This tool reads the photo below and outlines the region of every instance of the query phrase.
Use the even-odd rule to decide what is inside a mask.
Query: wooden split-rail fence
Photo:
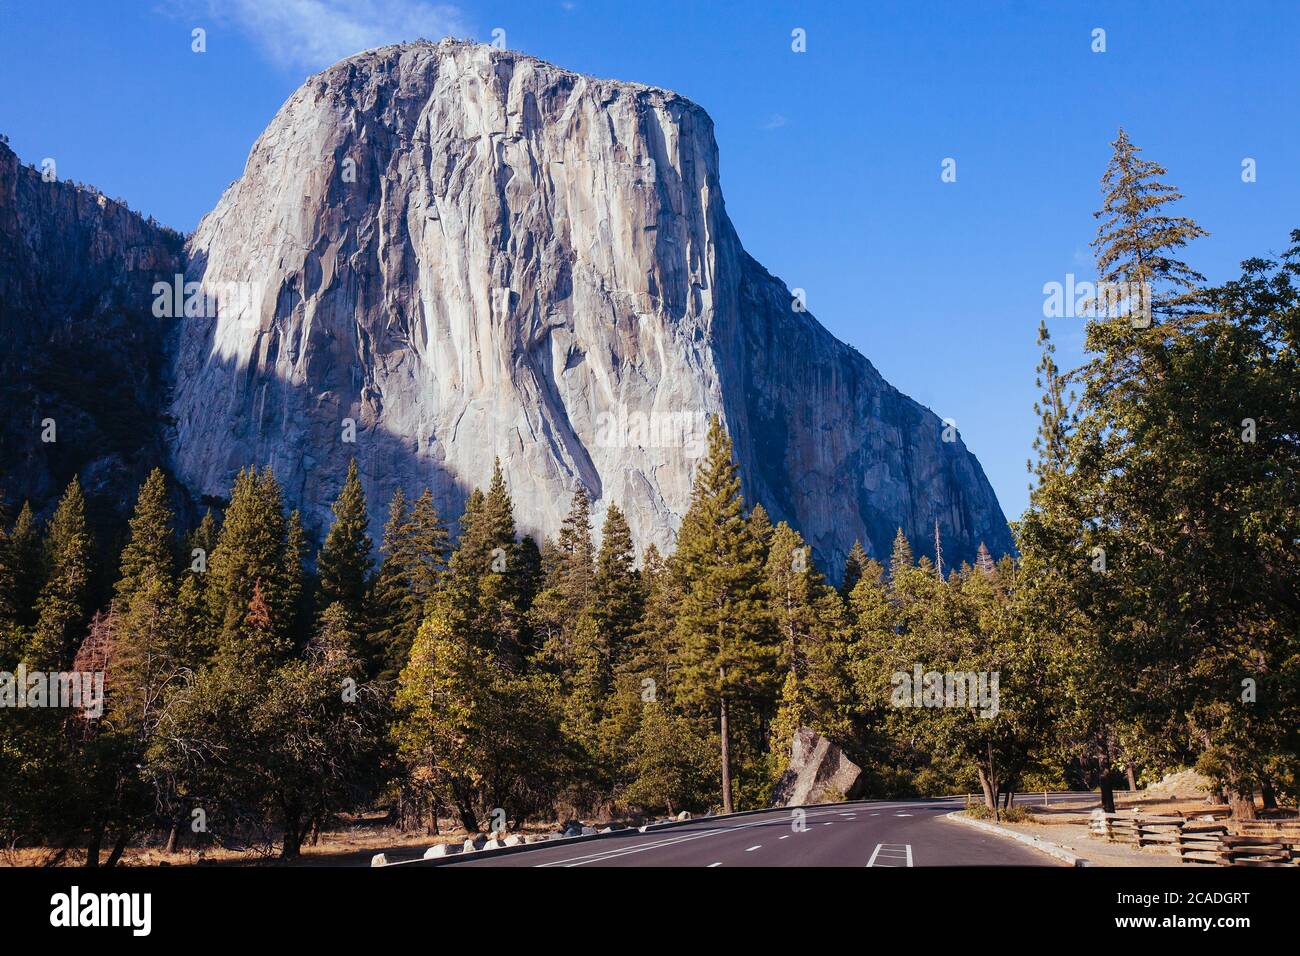
[[[1197,817],[1212,816],[1213,820],[1191,819],[1178,815],[1109,814],[1095,809],[1090,818],[1089,831],[1091,836],[1138,847],[1157,846],[1170,848],[1180,856],[1182,862],[1240,866],[1300,866],[1300,818],[1250,821],[1227,821],[1228,808],[1215,808],[1198,812]]]

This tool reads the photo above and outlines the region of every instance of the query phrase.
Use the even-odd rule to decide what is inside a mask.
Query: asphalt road
[[[1041,866],[1064,865],[1026,846],[941,817],[964,806],[963,797],[911,801],[861,801],[805,810],[801,827],[790,808],[724,819],[703,818],[682,826],[644,833],[630,830],[598,840],[559,846],[543,844],[515,854],[470,856],[449,865],[457,867],[476,866],[628,866],[711,867],[766,866],[902,867],[907,866]],[[1050,794],[1050,803],[1096,802],[1096,794]],[[1025,795],[1021,802],[1042,804],[1042,795]]]

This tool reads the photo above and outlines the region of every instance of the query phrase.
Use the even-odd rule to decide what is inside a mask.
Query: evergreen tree
[[[1168,204],[1183,198],[1177,188],[1159,181],[1168,171],[1159,164],[1143,159],[1122,127],[1112,145],[1113,155],[1102,179],[1103,205],[1095,215],[1100,222],[1097,236],[1092,245],[1097,254],[1098,281],[1147,289],[1153,313],[1168,312],[1184,300],[1183,294],[1205,278],[1171,254],[1195,238],[1209,235],[1191,219],[1166,215],[1162,210]],[[1143,324],[1145,317],[1139,317],[1129,324]]]
[[[409,656],[410,648],[423,617],[441,583],[448,559],[448,532],[434,505],[431,493],[426,489],[412,508],[399,487],[391,500],[381,548],[383,559],[373,588],[372,611],[375,628],[371,641],[370,657],[382,680],[396,679]]]
[[[860,540],[855,540],[846,559],[840,590],[842,597],[847,601],[863,572],[869,560]]]
[[[357,465],[354,458],[349,465],[345,482],[332,507],[334,520],[318,556],[319,595],[318,604],[321,610],[336,602],[342,605],[350,620],[354,622],[364,622],[371,564],[371,540],[367,533],[368,519],[364,492],[359,477]]]
[[[914,558],[910,544],[900,526],[896,534],[892,547],[889,569],[891,578],[897,578],[914,566]]]
[[[635,556],[631,531],[625,516],[612,502],[606,512],[594,580],[594,615],[601,630],[608,635],[613,662],[616,666],[626,659],[634,631],[641,616],[644,598],[639,574],[635,566]]]
[[[134,591],[145,577],[154,577],[168,587],[173,579],[175,559],[174,517],[169,503],[166,482],[161,469],[155,468],[141,487],[129,526],[129,540],[120,558],[120,576],[115,587],[116,600],[124,607],[128,605]]]
[[[822,735],[843,740],[849,735],[851,689],[845,667],[847,652],[843,636],[845,629],[842,601],[810,561],[810,550],[800,535],[783,521],[774,529],[766,567],[766,588],[770,614],[780,645],[780,668],[785,674],[777,715],[771,730],[773,756],[788,757],[791,739],[802,726],[810,727]],[[772,767],[777,776],[784,766]]]
[[[28,657],[40,668],[46,671],[67,669],[89,619],[88,595],[93,546],[86,519],[85,500],[78,480],[74,477],[63,495],[47,529],[44,545],[45,557],[49,573],[37,603],[38,616]]]
[[[14,624],[28,629],[35,624],[37,600],[44,583],[46,565],[41,534],[37,521],[29,503],[25,501],[8,534],[7,549],[10,572],[9,589]]]
[[[772,541],[774,529],[767,511],[761,503],[756,503],[750,513],[748,521],[750,532],[759,549],[759,557],[763,562],[767,562],[767,553]]]
[[[677,558],[685,588],[677,619],[679,680],[678,699],[697,714],[716,714],[720,750],[721,802],[725,813],[733,810],[732,767],[733,720],[745,717],[755,726],[750,737],[757,736],[774,702],[773,672],[777,654],[766,615],[761,550],[747,523],[731,443],[716,416],[710,424],[708,455],[697,472],[690,505],[679,530]]]
[[[283,510],[281,489],[269,467],[259,474],[254,468],[241,470],[236,478],[217,543],[207,561],[208,568],[204,591],[219,650],[234,650],[251,632],[244,626],[256,588],[266,609],[266,622],[251,630],[270,642],[266,647],[248,649],[256,656],[282,657],[292,646],[292,624],[301,593],[301,580],[293,580],[292,571],[296,563],[290,553],[289,525]]]

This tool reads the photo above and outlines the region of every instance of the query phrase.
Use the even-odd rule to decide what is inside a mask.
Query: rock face
[[[354,56],[311,78],[291,96],[251,151],[247,167],[190,239],[188,279],[202,282],[214,314],[184,318],[176,355],[174,464],[178,475],[200,494],[223,496],[240,466],[271,463],[311,529],[323,529],[350,458],[356,456],[371,505],[376,539],[390,493],[432,487],[446,516],[455,519],[470,488],[485,485],[497,456],[504,467],[521,533],[554,534],[578,485],[593,497],[596,522],[611,501],[626,511],[638,546],[672,547],[710,415],[720,415],[734,440],[748,498],[799,528],[834,574],[855,538],[882,557],[900,524],[924,554],[938,519],[948,560],[972,559],[981,540],[997,555],[1012,547],[1005,520],[979,465],[959,441],[944,441],[940,419],[887,384],[868,361],[793,306],[790,290],[745,253],[723,206],[711,120],[700,107],[669,91],[581,76],[525,56],[458,41],[385,47]]]
[[[860,796],[863,770],[846,757],[839,747],[807,728],[800,728],[793,739],[791,758],[787,769],[774,787],[771,802],[776,807],[816,804],[836,799],[854,799]]]
[[[154,282],[171,280],[183,267],[181,235],[161,227],[89,188],[43,176],[40,170],[22,165],[12,150],[0,141],[0,371],[0,499],[13,504],[26,498],[47,509],[73,475],[79,474],[89,497],[105,505],[90,515],[128,511],[149,468],[166,460],[162,414],[167,410],[165,343],[168,320],[153,316]]]

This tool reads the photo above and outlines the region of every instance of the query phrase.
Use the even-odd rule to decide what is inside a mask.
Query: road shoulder
[[[1067,848],[1043,839],[1038,836],[1020,832],[1007,827],[971,818],[959,810],[944,815],[944,819],[963,825],[975,828],[1027,845],[1071,866],[1083,867],[1095,865]]]

